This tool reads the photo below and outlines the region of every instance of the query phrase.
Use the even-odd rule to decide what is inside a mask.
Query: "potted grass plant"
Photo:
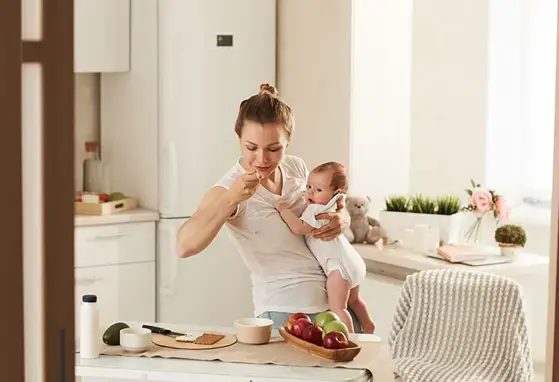
[[[526,233],[522,226],[511,224],[506,224],[499,227],[495,230],[495,240],[499,246],[501,251],[501,255],[510,256],[514,255],[517,249],[525,246],[527,239]]]
[[[392,239],[403,239],[407,229],[419,224],[424,224],[437,227],[439,232],[440,241],[445,244],[458,242],[460,238],[461,220],[462,217],[460,213],[462,207],[459,197],[452,195],[445,195],[437,197],[426,196],[421,194],[409,195],[394,195],[386,198],[385,203],[385,210],[379,212],[379,219],[387,234]]]

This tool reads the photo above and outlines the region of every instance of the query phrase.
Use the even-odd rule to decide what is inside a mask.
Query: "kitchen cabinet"
[[[130,70],[130,38],[131,0],[74,0],[74,71],[78,73],[117,72],[125,72]]]
[[[112,224],[96,226],[77,227],[75,231],[75,268],[131,263],[140,262],[155,261],[155,222],[140,222],[131,224]]]
[[[140,321],[151,322],[155,320],[155,263],[150,261],[145,263],[123,264],[75,269],[75,310],[76,336],[79,337],[79,312],[81,304],[81,297],[85,294],[96,294],[98,299],[100,326],[103,329],[115,322]]]
[[[370,314],[376,326],[375,333],[384,340],[388,340],[393,320],[394,315],[400,296],[403,283],[402,281],[368,272],[364,281],[360,286],[360,293],[367,304]]]
[[[99,337],[109,325],[115,322],[154,322],[156,318],[156,288],[155,284],[156,272],[155,258],[156,244],[156,223],[152,221],[142,222],[124,223],[89,226],[76,226],[75,231],[75,338],[79,342],[79,334],[81,297],[85,294],[95,294],[98,298],[99,316],[100,320]],[[114,382],[110,379],[82,378],[80,382]]]

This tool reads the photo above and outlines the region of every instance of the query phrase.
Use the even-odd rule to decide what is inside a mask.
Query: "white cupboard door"
[[[372,319],[376,327],[375,332],[383,341],[388,340],[395,312],[400,296],[403,282],[399,280],[375,274],[368,272],[366,278],[360,286],[360,294],[366,302]]]
[[[124,72],[130,70],[130,0],[74,0],[74,71],[82,73],[93,72]]]
[[[81,297],[86,294],[97,294],[100,320],[100,337],[108,326],[115,322],[137,321],[142,322],[155,322],[155,263],[151,262],[141,263],[84,268],[75,270],[75,307],[76,339],[79,335]]]
[[[242,259],[232,244],[228,234],[224,227],[218,234],[211,244],[203,251],[195,256],[185,259],[180,259],[176,253],[176,233],[184,220],[180,219],[160,221],[159,226],[157,263],[158,272],[157,321],[181,324],[190,324],[224,326],[231,326],[235,319],[253,316],[252,287],[250,275]]]
[[[117,224],[83,227],[76,227],[75,232],[75,268],[140,262],[155,261],[156,237],[156,230],[154,222],[143,222],[139,223]]]

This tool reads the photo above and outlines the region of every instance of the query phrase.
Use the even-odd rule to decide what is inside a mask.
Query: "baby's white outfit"
[[[343,234],[340,234],[336,239],[329,241],[314,238],[310,234],[305,237],[307,245],[320,264],[327,276],[334,270],[339,270],[343,278],[349,283],[351,288],[360,285],[363,281],[366,275],[366,266],[363,259]],[[337,208],[337,201],[342,195],[337,193],[327,204],[309,204],[301,215],[301,219],[308,224],[315,228],[319,228],[330,222],[324,219],[320,220],[316,219],[315,215],[325,212],[335,212]]]

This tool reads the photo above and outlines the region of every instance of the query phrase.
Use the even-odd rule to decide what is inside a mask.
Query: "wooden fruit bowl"
[[[357,344],[348,340],[349,347],[344,349],[327,349],[321,346],[316,345],[299,338],[289,333],[285,327],[280,327],[278,330],[282,338],[291,345],[303,351],[322,358],[336,362],[348,362],[353,360],[359,353],[361,351],[361,347]]]

